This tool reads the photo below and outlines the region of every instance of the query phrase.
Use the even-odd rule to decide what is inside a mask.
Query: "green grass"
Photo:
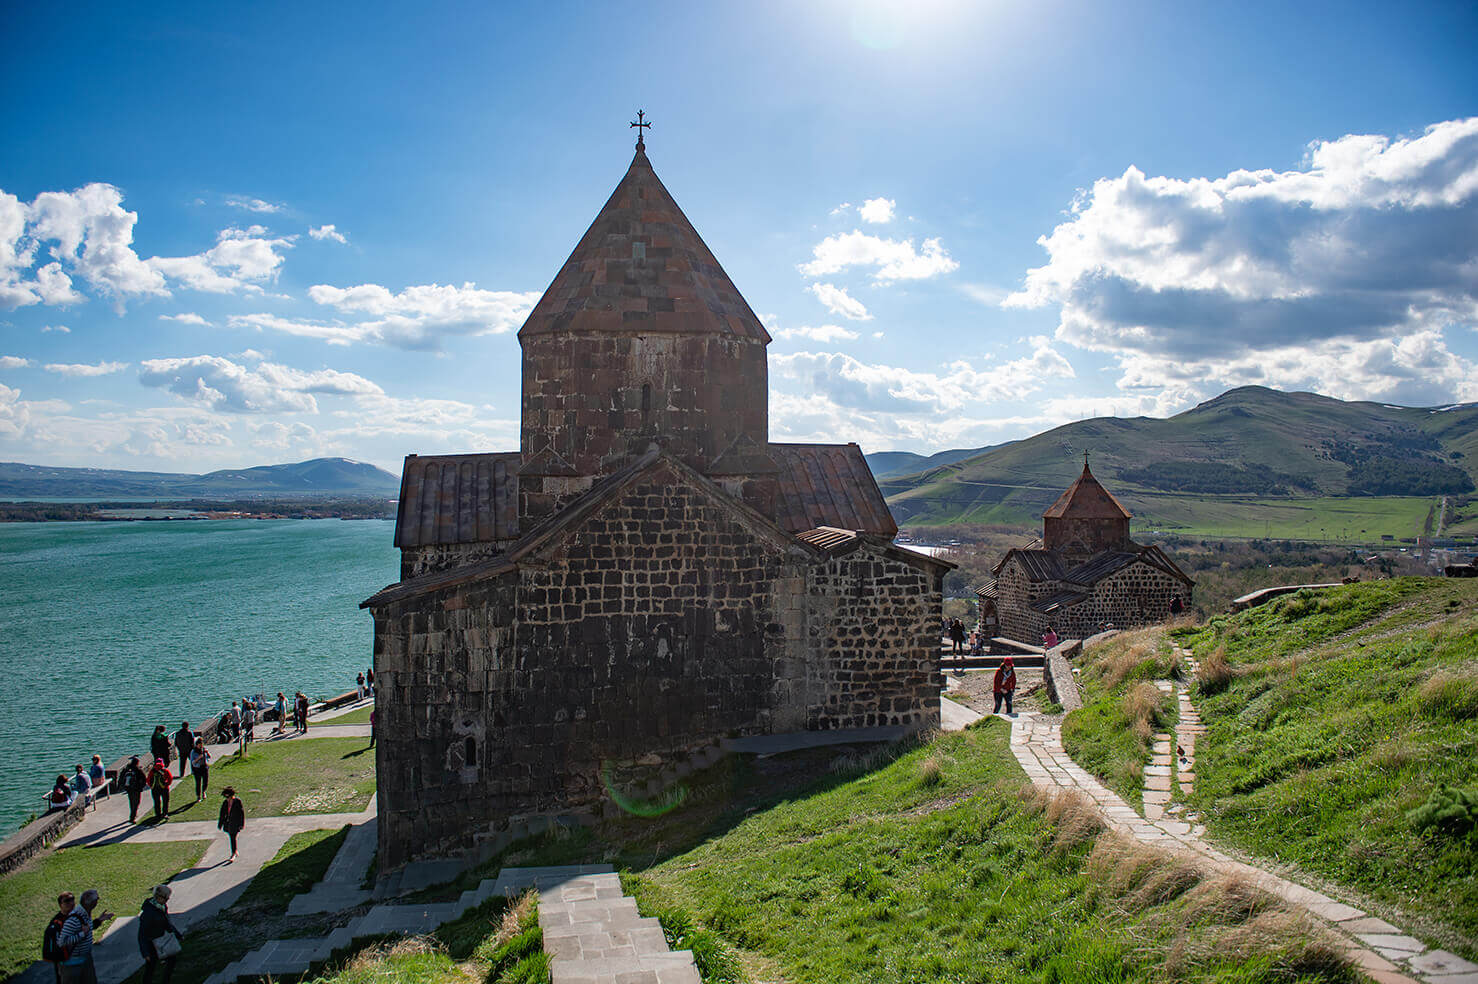
[[[308,831],[292,835],[272,860],[262,867],[243,893],[231,906],[186,932],[182,952],[178,960],[173,980],[182,984],[196,984],[270,939],[328,931],[329,923],[324,916],[287,917],[288,901],[322,879],[350,828],[346,827]],[[136,984],[143,979],[140,970],[127,983]],[[250,821],[245,836],[250,836]]]
[[[1219,617],[1185,637],[1203,661],[1219,652],[1230,666],[1230,678],[1202,688],[1196,704],[1210,732],[1198,744],[1194,804],[1212,834],[1265,859],[1291,863],[1372,896],[1430,941],[1478,957],[1478,832],[1423,826],[1414,815],[1441,789],[1478,790],[1478,582],[1440,579],[1397,579],[1292,596],[1234,616]]]
[[[231,784],[243,801],[249,821],[253,817],[361,811],[376,791],[374,750],[367,747],[367,739],[354,738],[294,739],[252,743],[247,758],[223,757],[212,768],[211,785],[214,792]]]
[[[48,851],[0,881],[0,976],[9,977],[40,959],[40,944],[43,930],[56,909],[56,895],[65,890],[79,896],[87,888],[97,888],[101,897],[99,912],[112,910],[121,918],[135,913],[152,887],[195,865],[207,849],[209,841],[184,841],[152,844],[116,845]]]
[[[1262,897],[1243,907],[1224,904],[1229,890],[1222,880],[1152,858],[1099,831],[1097,814],[1080,799],[1025,793],[1025,778],[1008,747],[1009,727],[1000,719],[987,719],[972,728],[922,743],[730,761],[697,778],[683,806],[657,818],[619,817],[584,831],[525,844],[502,861],[525,864],[612,860],[643,911],[657,915],[671,940],[690,944],[708,981],[867,982],[1039,981],[1198,982],[1346,981],[1354,979],[1289,916],[1274,913]],[[1171,885],[1155,872],[1163,867],[1179,872]],[[1279,933],[1265,934],[1269,919],[1278,922]]]
[[[369,721],[369,715],[374,708],[371,704],[344,714],[325,719],[314,719],[313,726],[367,725]]]
[[[1177,706],[1172,696],[1158,693],[1151,681],[1170,678],[1179,671],[1169,641],[1158,629],[1123,633],[1086,650],[1079,660],[1079,682],[1085,706],[1068,714],[1061,730],[1064,748],[1079,765],[1097,777],[1142,812],[1143,770],[1150,760],[1153,734],[1172,727]]]

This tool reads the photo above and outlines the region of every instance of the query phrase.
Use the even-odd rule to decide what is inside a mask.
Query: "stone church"
[[[1043,515],[1043,536],[1027,547],[1011,549],[993,570],[994,580],[977,590],[984,615],[993,609],[999,623],[1001,636],[1037,645],[1050,626],[1062,637],[1087,637],[1107,627],[1130,628],[1165,620],[1178,605],[1189,606],[1194,582],[1159,547],[1139,545],[1129,538],[1130,512],[1091,474],[1086,457],[1082,474]]]
[[[773,444],[768,438],[767,332],[656,175],[640,139],[631,166],[522,326],[522,410],[518,451],[406,457],[395,533],[402,578],[363,603],[374,618],[379,784],[379,865],[384,873],[415,859],[460,853],[545,819],[597,808],[606,798],[612,768],[709,762],[722,740],[805,731],[884,728],[900,733],[938,724],[943,563],[892,544],[897,528],[857,445]]]

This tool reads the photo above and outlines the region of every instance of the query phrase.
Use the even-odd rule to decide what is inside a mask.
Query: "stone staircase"
[[[634,899],[623,895],[618,874],[538,875],[533,885],[539,890],[539,922],[543,932],[545,952],[550,955],[551,984],[700,984],[701,980],[690,951],[670,951],[659,920],[639,915]]]
[[[610,873],[610,865],[582,865],[559,868],[507,868],[495,879],[486,879],[451,902],[422,904],[380,904],[323,937],[294,938],[273,940],[243,956],[207,979],[206,984],[234,984],[237,980],[301,975],[359,939],[385,935],[415,935],[428,933],[496,895],[514,896],[545,879],[552,886],[587,876]],[[662,984],[668,984],[668,978],[661,978]]]

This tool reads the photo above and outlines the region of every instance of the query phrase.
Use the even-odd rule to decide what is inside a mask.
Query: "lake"
[[[0,833],[11,831],[34,810],[55,776],[99,753],[108,765],[119,755],[144,750],[155,723],[177,727],[220,712],[245,693],[301,690],[315,698],[352,690],[356,675],[372,662],[372,620],[357,604],[399,576],[391,521],[295,520],[223,520],[176,522],[73,522],[0,524],[0,717]]]

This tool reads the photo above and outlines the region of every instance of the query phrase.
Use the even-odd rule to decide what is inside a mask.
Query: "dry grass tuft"
[[[1086,867],[1092,886],[1112,898],[1121,898],[1139,886],[1163,858],[1163,851],[1119,835],[1100,836],[1089,856]]]
[[[1054,848],[1064,852],[1090,840],[1104,830],[1104,823],[1095,804],[1085,796],[1073,790],[1060,790],[1055,792],[1046,806],[1044,817],[1054,828],[1052,841]]]
[[[1234,675],[1231,665],[1227,658],[1224,644],[1219,646],[1199,664],[1196,675],[1199,690],[1204,695],[1211,695],[1224,691],[1230,683]]]
[[[1206,873],[1199,862],[1184,854],[1166,852],[1161,863],[1153,868],[1134,892],[1123,900],[1124,907],[1131,911],[1142,911],[1162,905],[1180,897],[1201,883]]]
[[[353,956],[344,969],[349,972],[360,971],[371,971],[386,958],[420,954],[445,952],[445,946],[432,936],[410,936],[395,941],[377,944],[359,951]]]
[[[919,780],[920,784],[926,786],[938,785],[942,780],[945,757],[936,751],[923,759],[920,765]]]
[[[1124,711],[1130,722],[1132,730],[1142,741],[1149,741],[1154,733],[1155,727],[1165,697],[1153,683],[1142,682],[1129,689],[1124,698]]]
[[[1271,956],[1275,965],[1296,978],[1321,975],[1334,977],[1348,970],[1349,961],[1331,939],[1327,931],[1317,925],[1305,912],[1277,909],[1262,912],[1245,922],[1217,934],[1211,939],[1209,949],[1235,960],[1250,960],[1260,956]]]
[[[498,928],[490,942],[493,948],[502,946],[521,932],[521,924],[525,922],[537,905],[538,895],[536,890],[529,889],[504,911]]]

